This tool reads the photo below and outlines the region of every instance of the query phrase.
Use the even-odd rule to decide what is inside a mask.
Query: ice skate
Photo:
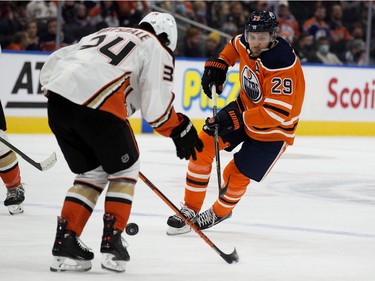
[[[220,217],[216,216],[211,206],[211,208],[207,210],[200,214],[199,215],[195,223],[198,227],[199,229],[203,230],[211,227],[231,217],[232,213],[232,212],[227,215],[228,216]]]
[[[22,185],[20,185],[20,186],[12,188],[7,189],[7,193],[6,198],[4,202],[4,204],[8,209],[8,210],[11,215],[20,214],[24,212],[23,205],[22,203],[25,199],[24,193],[25,193],[24,189]]]
[[[190,232],[191,230],[190,226],[186,224],[182,218],[176,214],[174,215],[169,217],[167,222],[168,226],[167,231],[166,230],[167,235],[175,235],[184,234]],[[197,216],[197,212],[189,208],[184,205],[182,205],[180,212],[188,219],[194,222],[194,220]]]
[[[52,251],[53,259],[50,268],[50,270],[54,272],[69,271],[87,271],[91,269],[91,261],[94,257],[94,253],[90,251],[90,249],[84,245],[74,232],[66,230],[67,222],[64,218],[58,216],[58,221],[56,237]]]
[[[109,270],[117,272],[124,272],[126,268],[126,263],[131,259],[127,250],[128,245],[124,238],[121,237],[121,232],[113,227],[116,220],[116,217],[110,214],[104,214],[103,220],[104,224],[102,240],[101,247],[102,258],[101,265],[103,269]]]

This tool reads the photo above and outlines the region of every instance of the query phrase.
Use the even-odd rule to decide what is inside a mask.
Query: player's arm
[[[203,143],[199,138],[196,130],[188,117],[181,113],[177,113],[173,107],[174,95],[172,91],[173,87],[174,62],[172,56],[158,46],[158,48],[154,47],[151,56],[148,54],[148,59],[144,66],[140,79],[141,91],[142,98],[141,107],[142,115],[149,124],[159,133],[164,136],[172,138],[176,147],[178,157],[182,159],[196,158],[196,151],[201,151],[203,147]],[[150,62],[150,57],[153,58]]]
[[[217,94],[221,94],[223,90],[223,85],[226,79],[226,76],[229,66],[233,66],[239,59],[239,54],[236,48],[236,43],[239,39],[239,35],[231,39],[227,44],[224,49],[220,54],[218,58],[212,57],[208,59],[205,63],[204,68],[204,72],[201,81],[202,88],[205,94],[210,98],[212,98],[211,85],[215,83]]]

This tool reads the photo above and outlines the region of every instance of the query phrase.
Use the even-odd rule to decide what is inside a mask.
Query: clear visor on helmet
[[[273,38],[269,32],[253,32],[249,31],[251,32],[245,32],[245,38],[248,43],[258,43],[263,45],[264,44],[268,45],[272,40]]]

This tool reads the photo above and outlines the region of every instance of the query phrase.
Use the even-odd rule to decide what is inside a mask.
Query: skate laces
[[[185,205],[182,202],[181,204],[181,208],[180,212],[185,216],[183,217],[189,218],[187,219],[191,220],[196,216],[196,212],[193,210],[189,208]],[[183,221],[181,217],[176,214],[175,216],[178,217],[179,220]]]
[[[215,221],[216,221],[217,217],[213,211],[213,209],[211,208],[206,211],[200,214],[197,220],[197,224],[198,223],[200,227],[203,226],[210,225],[214,225]]]
[[[12,188],[7,189],[7,199],[10,199],[17,198],[24,193],[24,190],[21,184],[20,186]]]
[[[87,246],[87,245],[83,243],[81,239],[78,237],[76,237],[76,240],[77,244],[80,248],[81,249],[86,252],[90,252],[92,249]]]

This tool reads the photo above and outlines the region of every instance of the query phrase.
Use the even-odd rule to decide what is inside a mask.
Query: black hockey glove
[[[211,123],[211,118],[207,118],[204,125],[203,130],[211,136],[214,136],[215,131],[215,127],[218,126],[218,135],[223,136],[241,128],[244,124],[241,112],[235,107],[231,108],[223,109],[217,113],[217,114],[214,118],[214,122]]]
[[[180,113],[177,113],[182,121],[180,125],[173,129],[172,133],[170,137],[172,138],[176,147],[177,155],[180,159],[184,159],[188,160],[191,156],[196,161],[196,151],[201,152],[203,148],[203,142],[199,138],[196,130],[194,126],[188,117]]]
[[[216,58],[210,58],[210,59],[206,61],[203,75],[201,80],[201,84],[204,92],[209,98],[212,98],[212,95],[210,87],[213,84],[217,85],[216,86],[216,90],[219,95],[221,94],[223,89],[223,85],[226,79],[226,74],[228,70],[228,65],[224,60]]]

